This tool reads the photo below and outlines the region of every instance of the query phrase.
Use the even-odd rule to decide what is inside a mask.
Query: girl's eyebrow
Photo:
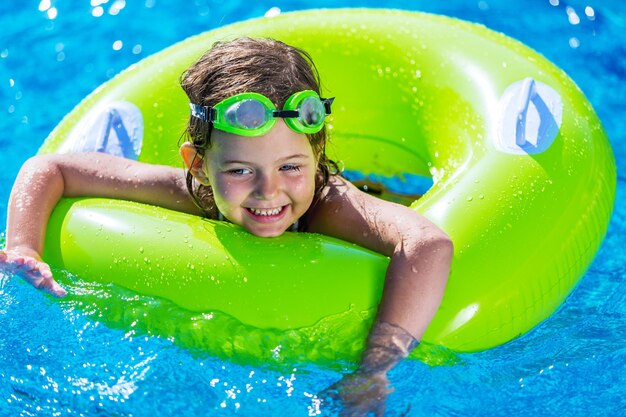
[[[296,154],[295,154],[284,157],[277,160],[277,162],[280,162],[293,159],[307,159],[308,155],[300,153]],[[251,161],[235,160],[226,160],[221,163],[224,164],[249,164],[253,163]]]
[[[281,158],[277,161],[283,161],[293,159],[305,159],[309,157],[308,155],[300,153],[296,154],[295,154]]]
[[[236,160],[226,160],[221,163],[225,165],[228,164],[248,164],[250,163],[246,161]]]

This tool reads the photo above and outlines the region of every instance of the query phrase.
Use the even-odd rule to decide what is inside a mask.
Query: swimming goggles
[[[283,118],[288,127],[297,133],[310,134],[319,132],[324,124],[325,117],[331,113],[331,104],[335,98],[321,98],[314,90],[304,90],[293,94],[286,101],[282,110],[278,110],[269,98],[259,93],[248,92],[235,95],[224,100],[211,107],[190,103],[191,115],[206,122],[212,123],[214,127],[223,131],[243,136],[262,136],[271,130],[275,124],[278,117]]]

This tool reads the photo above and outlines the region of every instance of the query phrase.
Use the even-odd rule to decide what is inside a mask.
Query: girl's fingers
[[[0,250],[0,262],[5,262],[13,265],[15,271],[21,275],[23,279],[35,287],[44,291],[56,297],[61,298],[67,296],[67,291],[63,288],[53,279],[53,275],[48,264],[30,256],[10,256],[5,252]]]
[[[51,276],[50,278],[44,280],[44,284],[41,288],[50,294],[58,298],[62,298],[67,295],[67,291],[58,284]]]
[[[60,286],[52,277],[50,273],[50,277],[43,277],[39,274],[41,276],[35,277],[31,274],[28,278],[29,282],[38,289],[42,290],[58,298],[66,297],[67,291]]]
[[[49,265],[44,262],[37,262],[35,266],[36,267],[32,267],[33,271],[37,271],[44,279],[51,279],[52,277],[52,273],[50,269]]]
[[[31,257],[23,256],[12,256],[8,262],[16,266],[18,271],[24,272],[28,272],[33,271],[39,272],[40,268],[40,265],[44,265],[49,268],[47,264],[36,259]]]
[[[44,277],[46,279],[52,279],[52,273],[48,265],[43,265],[39,267],[39,271],[43,278]]]
[[[37,270],[38,268],[38,264],[41,262],[37,260],[37,259],[29,257],[26,257],[24,261],[25,266],[26,266],[32,270]]]
[[[43,262],[38,262],[36,268],[31,271],[31,276],[33,272],[34,273],[38,273],[40,281],[35,286],[40,289],[41,289],[58,298],[66,297],[67,291],[63,288],[53,279],[53,275],[50,269],[49,265]]]

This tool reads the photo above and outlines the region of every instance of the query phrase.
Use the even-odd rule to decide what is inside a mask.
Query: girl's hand
[[[393,324],[377,320],[372,327],[361,360],[358,370],[352,374],[347,375],[321,394],[322,398],[326,397],[340,403],[343,407],[342,416],[365,416],[372,412],[375,416],[382,416],[385,411],[385,402],[388,395],[393,391],[389,386],[389,381],[386,373],[402,361],[419,342],[403,328]]]
[[[366,416],[371,414],[378,417],[384,415],[387,396],[394,390],[389,387],[389,381],[385,372],[372,373],[364,373],[358,371],[354,373],[346,375],[343,378],[321,394],[322,398],[330,398],[341,406],[340,417],[351,417]]]
[[[40,289],[58,298],[65,297],[67,293],[53,278],[49,265],[42,261],[38,254],[31,251],[24,251],[29,254],[20,253],[23,252],[19,250],[12,250],[6,251],[0,250],[0,269],[10,274],[15,274],[21,277],[36,288]]]

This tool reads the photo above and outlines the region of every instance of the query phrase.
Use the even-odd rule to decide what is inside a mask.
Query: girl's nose
[[[274,175],[270,174],[260,174],[257,178],[255,190],[255,198],[263,200],[270,200],[276,196],[279,187],[278,180]]]

